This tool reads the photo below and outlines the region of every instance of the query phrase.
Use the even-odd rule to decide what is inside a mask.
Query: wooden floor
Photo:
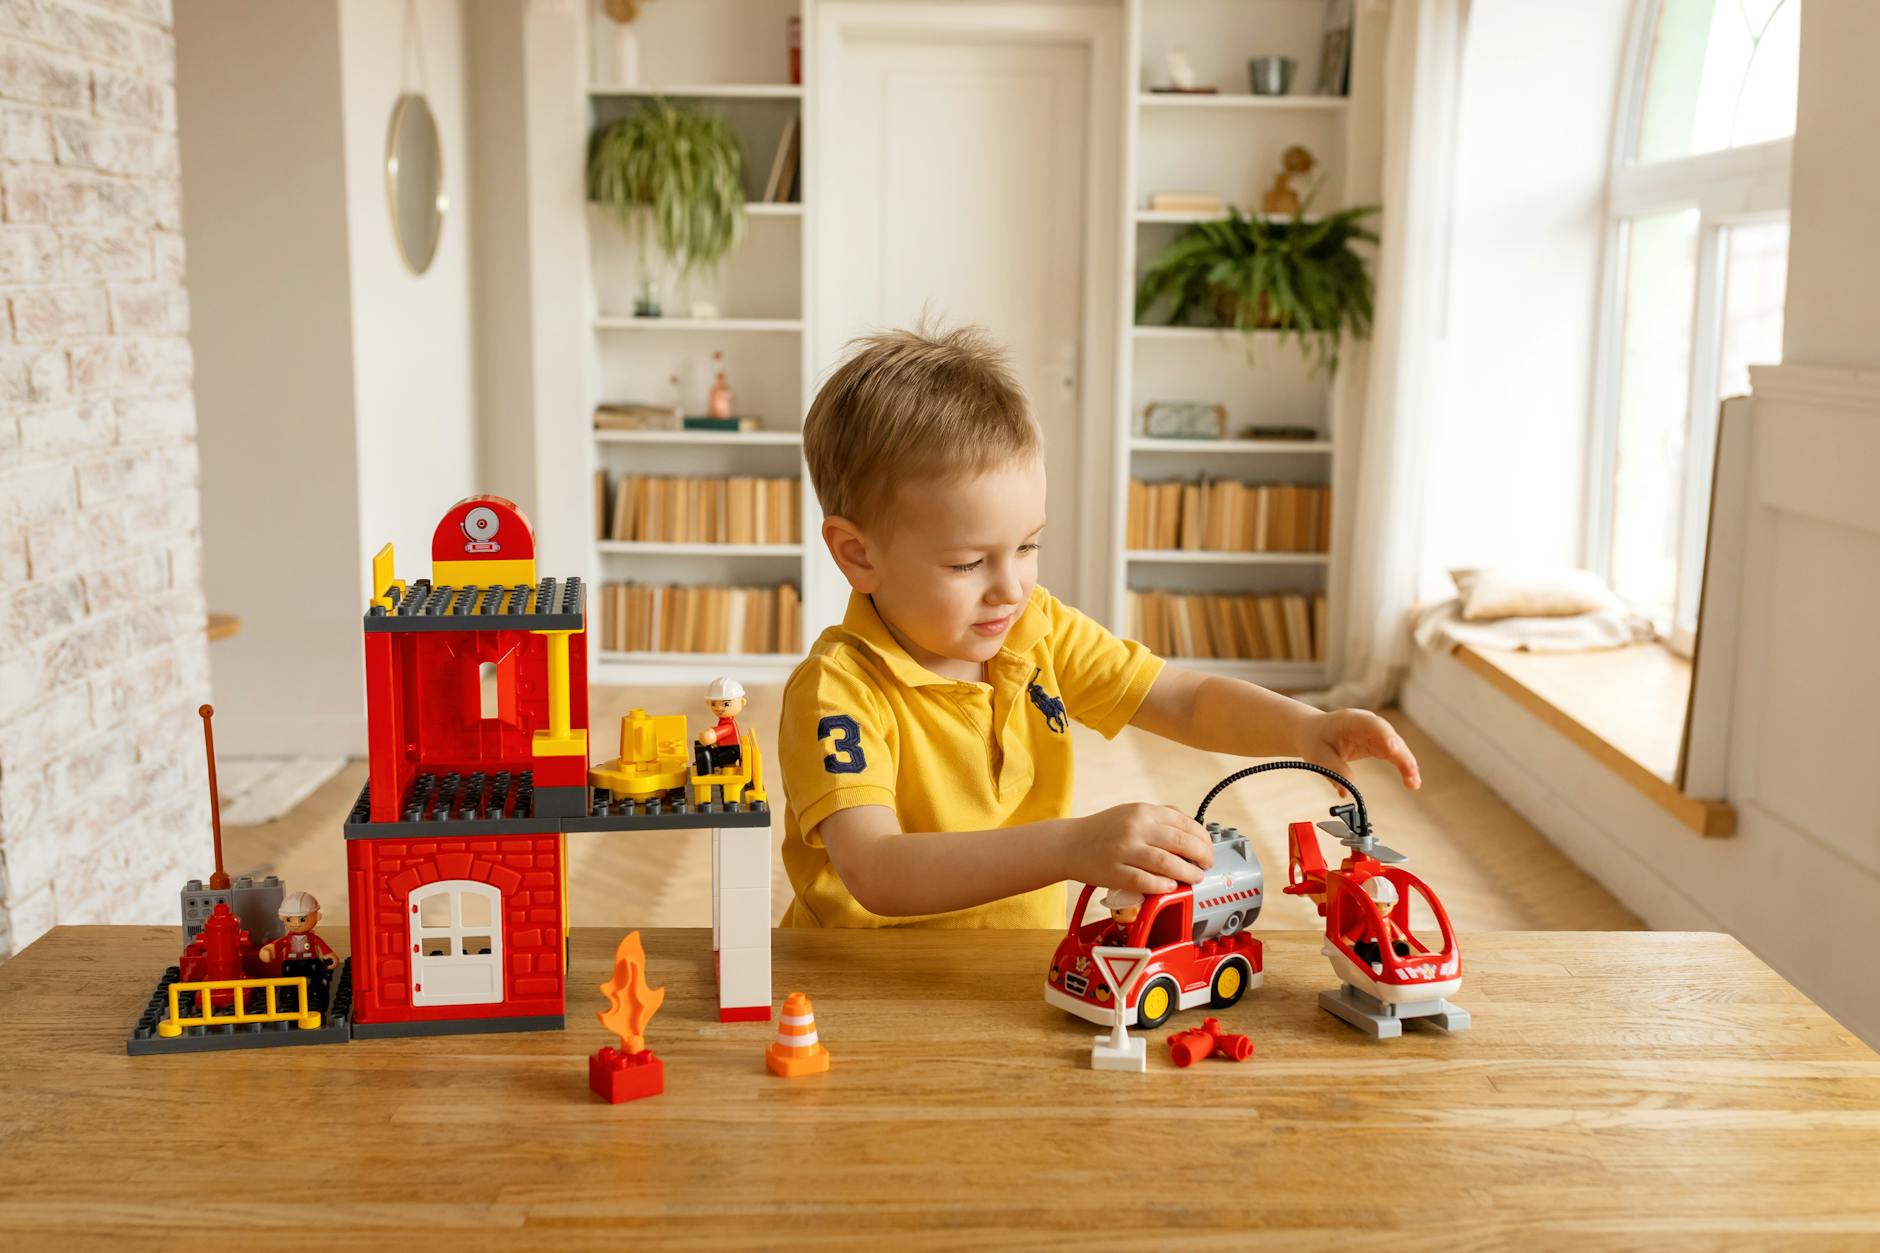
[[[1422,765],[1423,788],[1408,793],[1380,763],[1362,762],[1354,771],[1381,840],[1409,856],[1409,866],[1436,889],[1460,931],[1642,929],[1643,923],[1399,713],[1388,711]],[[709,925],[710,839],[702,832],[651,835],[578,834],[569,838],[572,924],[618,928]],[[365,779],[365,765],[356,761],[278,822],[225,829],[226,862],[232,873],[281,874],[289,890],[311,890],[335,923],[345,916],[345,856],[341,825]],[[1078,765],[1074,810],[1083,814],[1128,801],[1153,799],[1191,811],[1208,788],[1246,760],[1190,749],[1129,728],[1111,742],[1073,723]],[[1287,822],[1321,818],[1336,798],[1324,780],[1298,772],[1275,772],[1238,783],[1217,801],[1208,815],[1250,831],[1270,886],[1284,882]],[[685,712],[695,727],[706,712],[697,690],[690,688],[595,688],[590,692],[595,758],[616,753],[619,716],[637,703],[656,713]],[[1261,928],[1312,928],[1317,921],[1309,902],[1271,891]],[[781,687],[753,687],[749,716],[767,750],[775,743]],[[792,895],[780,861],[773,862],[773,911],[780,917]],[[780,810],[779,780],[770,778],[773,802]]]

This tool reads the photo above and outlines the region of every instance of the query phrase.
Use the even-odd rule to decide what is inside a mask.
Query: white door
[[[414,1006],[499,1003],[505,998],[502,973],[501,892],[493,886],[473,881],[453,880],[435,882],[414,890],[408,898],[413,976],[413,1002]]]
[[[881,20],[844,22],[821,42],[817,73],[826,76],[818,117],[817,229],[818,371],[827,372],[844,342],[871,329],[912,326],[925,310],[946,324],[981,323],[1007,348],[1016,374],[1035,408],[1046,438],[1050,525],[1041,559],[1041,581],[1063,598],[1078,598],[1075,556],[1079,544],[1102,544],[1098,534],[1080,535],[1080,355],[1085,333],[1086,151],[1090,136],[1091,44],[1043,30],[1014,30],[988,5],[958,5],[938,29],[911,27],[888,4],[839,7],[874,12]]]

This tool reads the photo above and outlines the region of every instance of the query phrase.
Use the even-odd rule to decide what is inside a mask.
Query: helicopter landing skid
[[[1405,1021],[1425,1022],[1447,1033],[1468,1030],[1471,1021],[1468,1011],[1444,999],[1386,1003],[1349,984],[1343,984],[1339,989],[1321,991],[1318,1004],[1325,1010],[1378,1039],[1395,1038],[1402,1035]]]

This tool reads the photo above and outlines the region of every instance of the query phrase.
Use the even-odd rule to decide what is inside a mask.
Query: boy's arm
[[[1161,669],[1130,722],[1134,726],[1199,749],[1250,756],[1294,756],[1346,774],[1351,761],[1377,757],[1394,765],[1408,788],[1420,787],[1420,772],[1414,757],[1397,732],[1381,717],[1368,711],[1352,709],[1324,712],[1249,682],[1224,675],[1197,673],[1169,665]]]
[[[1149,893],[1172,891],[1177,882],[1195,883],[1211,863],[1212,849],[1202,829],[1189,816],[1166,806],[1134,803],[1083,818],[1065,818],[982,831],[903,833],[894,810],[884,805],[862,805],[839,810],[824,819],[817,830],[836,871],[858,904],[883,917],[905,917],[950,912],[1013,896],[1068,879]]]

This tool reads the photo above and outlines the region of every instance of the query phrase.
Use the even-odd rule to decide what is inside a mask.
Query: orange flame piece
[[[615,954],[612,978],[598,986],[610,1001],[610,1009],[596,1012],[600,1023],[620,1039],[622,1052],[635,1055],[645,1049],[644,1033],[648,1022],[662,1004],[665,996],[664,988],[649,988],[645,979],[646,959],[639,932],[629,933],[620,943]]]

